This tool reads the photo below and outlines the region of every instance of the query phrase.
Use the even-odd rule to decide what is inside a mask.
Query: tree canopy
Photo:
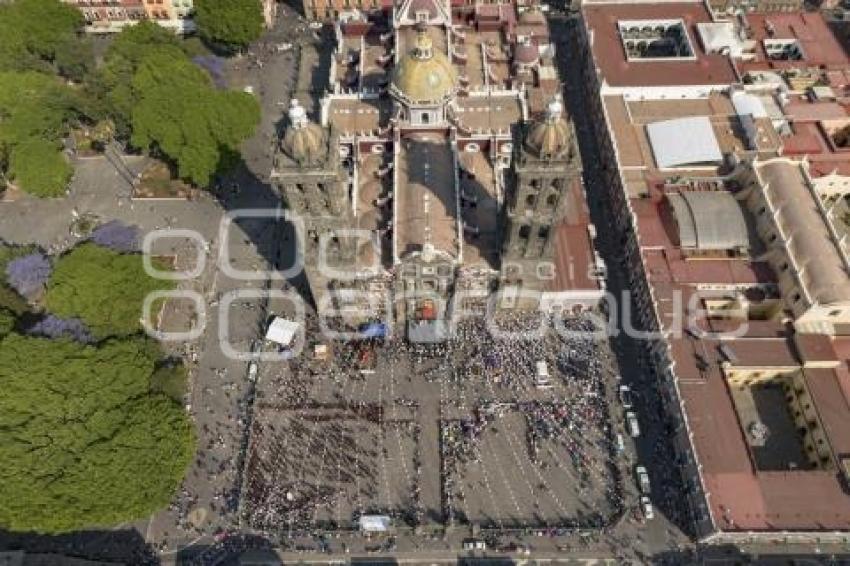
[[[0,72],[0,154],[6,158],[0,160],[0,172],[8,176],[25,191],[41,197],[58,196],[62,195],[73,171],[61,151],[60,139],[64,133],[67,123],[77,116],[77,95],[55,77],[35,72],[23,72]]]
[[[0,339],[1,339],[11,332],[15,325],[17,318],[14,313],[4,308],[0,307]]]
[[[35,139],[29,139],[17,145],[10,154],[8,172],[10,177],[25,190],[30,194],[42,198],[63,196],[73,174],[73,168],[59,148],[58,143]]]
[[[241,48],[256,40],[261,34],[264,21],[262,6],[260,0],[195,0],[195,19],[199,32],[204,39],[231,48]]]
[[[0,343],[0,458],[4,463],[0,475],[0,526],[10,530],[55,533],[109,525],[141,518],[166,505],[181,482],[193,454],[195,439],[192,425],[182,407],[161,393],[151,392],[150,383],[157,355],[156,348],[145,340],[113,340],[96,347],[66,340],[25,337],[11,332]]]
[[[245,93],[230,91],[220,91],[213,88],[209,76],[185,57],[176,59],[159,52],[144,59],[132,81],[132,88],[137,97],[132,112],[132,131],[131,144],[149,150],[173,162],[180,177],[202,186],[208,185],[215,174],[236,154],[242,141],[252,134],[260,118],[259,105],[253,97]]]
[[[98,339],[113,336],[125,336],[139,331],[144,300],[153,291],[173,288],[173,281],[154,279],[145,272],[141,254],[122,254],[91,243],[85,243],[78,246],[57,260],[47,287],[46,298],[47,310],[63,318],[80,318]]]
[[[84,25],[84,18],[78,9],[58,0],[17,0],[10,3],[0,3],[0,36],[3,40],[0,44],[0,70],[51,70],[51,66],[57,62],[56,69],[69,78],[78,79],[78,68],[71,68],[80,64],[88,68],[94,63],[88,40],[76,37]],[[58,64],[57,58],[64,62],[62,66]],[[75,65],[67,65],[73,58]]]
[[[90,92],[106,106],[105,113],[110,115],[115,122],[118,130],[122,135],[129,135],[129,131],[132,109],[135,103],[135,98],[131,86],[132,79],[144,59],[152,54],[161,54],[168,57],[180,59],[186,57],[174,33],[150,21],[143,21],[136,25],[124,28],[114,39],[106,55],[103,66],[94,75],[87,86]]]

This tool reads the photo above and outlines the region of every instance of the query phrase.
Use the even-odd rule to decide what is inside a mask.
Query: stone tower
[[[337,132],[309,121],[305,110],[297,100],[292,100],[288,115],[289,123],[276,156],[273,179],[282,195],[288,210],[295,218],[296,225],[303,225],[303,234],[298,234],[303,241],[304,268],[313,298],[319,306],[323,294],[336,287],[332,271],[322,268],[322,262],[333,270],[343,271],[356,268],[357,239],[339,233],[353,226],[353,214],[348,188],[348,175],[341,163]]]
[[[571,193],[580,181],[581,169],[580,158],[571,126],[563,116],[563,105],[560,95],[556,95],[549,103],[543,118],[517,128],[514,140],[514,156],[512,170],[513,184],[506,200],[502,256],[502,288],[537,293],[544,289],[548,280],[554,278],[553,249],[559,222],[565,216],[572,201]],[[520,301],[502,300],[503,307],[527,307],[530,300]]]

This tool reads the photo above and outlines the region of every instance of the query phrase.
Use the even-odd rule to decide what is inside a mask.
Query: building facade
[[[86,31],[92,33],[115,33],[127,26],[136,24],[140,21],[147,20],[153,21],[178,33],[191,33],[195,28],[192,19],[193,7],[193,0],[115,0],[111,1],[91,0],[63,0],[67,3],[77,6],[82,13],[86,21]]]

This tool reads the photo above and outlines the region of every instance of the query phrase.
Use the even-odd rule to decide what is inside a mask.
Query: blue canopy
[[[361,335],[365,338],[382,338],[386,336],[387,332],[387,328],[385,324],[381,323],[369,323],[361,327],[360,331]]]

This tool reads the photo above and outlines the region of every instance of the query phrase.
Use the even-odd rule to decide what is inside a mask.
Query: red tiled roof
[[[827,369],[816,369],[806,370],[804,374],[809,391],[831,446],[837,455],[850,457],[850,404],[848,404],[848,392],[850,392],[850,377],[845,367],[837,370]]]
[[[804,334],[798,333],[794,335],[794,345],[799,356],[803,362],[838,362],[839,359],[833,346],[833,341],[831,337],[827,335],[815,334]]]
[[[592,267],[594,263],[593,252],[593,246],[588,233],[587,225],[570,225],[562,222],[556,229],[554,246],[555,252],[554,260],[555,268],[555,277],[547,286],[547,291],[588,290],[599,290],[599,282],[590,277]]]
[[[586,25],[592,31],[593,41],[592,49],[595,61],[607,83],[612,86],[720,85],[727,85],[738,80],[729,57],[717,54],[705,54],[695,28],[696,23],[712,21],[711,15],[702,3],[686,3],[634,4],[609,4],[584,6],[583,11]],[[627,62],[617,26],[619,20],[667,19],[680,17],[685,23],[697,60],[653,61]]]
[[[748,14],[746,18],[757,46],[757,54],[756,61],[751,63],[742,63],[741,67],[746,70],[771,68],[775,69],[801,67],[801,61],[768,61],[762,43],[766,39],[796,39],[802,48],[803,61],[806,65],[817,66],[823,65],[828,68],[839,68],[848,64],[850,60],[820,13],[799,11],[791,13]],[[771,24],[773,31],[769,33],[766,22]]]

